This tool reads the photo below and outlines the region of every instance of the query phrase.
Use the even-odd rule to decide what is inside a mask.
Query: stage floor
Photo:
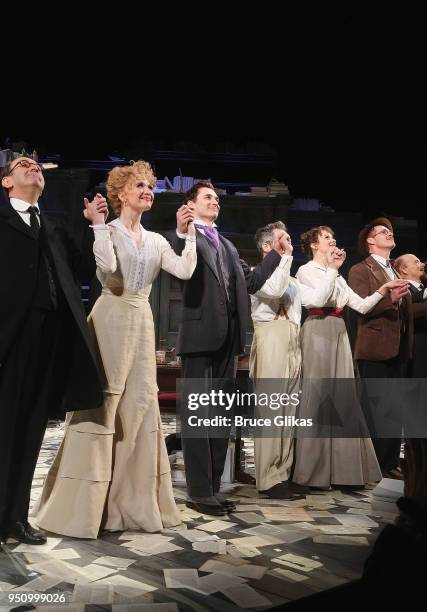
[[[142,533],[103,533],[98,540],[81,540],[49,534],[48,547],[26,547],[10,541],[0,554],[0,610],[10,610],[20,605],[17,598],[10,602],[12,594],[21,595],[39,592],[42,596],[51,595],[50,599],[66,600],[67,604],[57,603],[48,609],[82,611],[86,602],[86,610],[115,610],[119,612],[149,610],[155,603],[154,611],[165,612],[176,610],[215,610],[266,609],[360,578],[364,562],[379,532],[387,521],[371,508],[372,491],[367,489],[357,492],[334,490],[301,497],[285,502],[259,497],[254,486],[229,484],[226,488],[230,497],[236,500],[238,511],[219,521],[212,517],[198,515],[185,507],[186,492],[184,487],[174,487],[176,501],[182,513],[183,526],[152,535]],[[44,479],[63,435],[63,425],[48,427],[33,482],[32,497],[33,510],[39,496]],[[174,430],[174,415],[162,414],[165,435]],[[252,445],[247,443],[248,465],[253,464]]]

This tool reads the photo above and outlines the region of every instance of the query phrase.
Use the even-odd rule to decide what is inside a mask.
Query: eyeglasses
[[[17,162],[14,167],[10,170],[9,174],[12,174],[15,169],[19,166],[20,166],[25,169],[28,169],[32,167],[36,168],[36,169],[42,173],[43,173],[43,168],[41,164],[35,162],[31,162],[26,160],[22,160],[18,162]]]
[[[390,235],[390,236],[394,236],[394,234],[391,230],[384,228],[383,228],[373,235],[372,237],[375,237],[380,234],[383,234],[387,236]]]

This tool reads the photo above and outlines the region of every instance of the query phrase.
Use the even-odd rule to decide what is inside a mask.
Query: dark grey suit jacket
[[[227,306],[220,283],[215,259],[206,237],[197,230],[196,234],[197,246],[197,266],[191,278],[184,283],[182,316],[177,341],[177,354],[202,353],[213,352],[219,349],[225,342],[228,330],[228,317]],[[255,293],[271,275],[282,258],[274,251],[267,255],[257,267],[252,272],[248,265],[240,258],[236,248],[229,240],[221,236],[219,237],[229,257],[233,264],[236,282],[236,308],[239,325],[239,345],[238,349],[241,354],[244,350],[249,313],[248,304],[248,293]],[[185,240],[181,239],[174,232],[167,235],[176,253],[180,254],[185,246]]]

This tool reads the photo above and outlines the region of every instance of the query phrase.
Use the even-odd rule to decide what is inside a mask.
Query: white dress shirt
[[[94,225],[95,239],[93,248],[97,266],[97,275],[103,287],[106,286],[107,277],[119,271],[125,289],[133,291],[142,289],[150,285],[154,281],[161,269],[181,279],[189,279],[192,275],[197,264],[196,243],[195,237],[186,236],[186,244],[181,256],[175,253],[166,239],[159,234],[144,229],[141,224],[142,242],[139,249],[131,235],[118,218],[107,225]]]
[[[322,307],[334,290],[334,284],[337,277],[337,271],[332,268],[328,268],[321,282],[315,288],[303,284],[296,279],[290,276],[290,270],[293,258],[292,256],[282,255],[281,261],[270,277],[264,284],[261,289],[251,296],[251,312],[253,321],[257,323],[278,319],[282,320],[286,319],[300,326],[302,305],[308,308],[315,307]]]
[[[350,288],[342,276],[338,276],[335,281],[334,288],[332,293],[322,306],[336,308],[342,308],[347,305],[354,310],[362,314],[369,312],[383,297],[378,291],[363,299]],[[313,260],[312,260],[300,267],[296,275],[297,279],[303,284],[315,288],[320,282],[324,281],[328,269]]]
[[[371,254],[372,257],[380,264],[384,271],[390,279],[391,280],[393,280],[397,278],[396,274],[395,274],[391,265],[388,259],[376,254]]]
[[[32,204],[29,203],[17,198],[10,198],[10,204],[16,211],[20,216],[25,223],[29,226],[31,226],[30,219],[30,213],[26,211],[28,211],[29,206],[35,206],[38,212],[37,219],[40,226],[40,218],[39,216],[40,212],[39,208],[38,203]]]

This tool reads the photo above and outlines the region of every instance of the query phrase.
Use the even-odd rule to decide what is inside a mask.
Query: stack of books
[[[251,189],[251,194],[255,196],[262,197],[266,197],[269,195],[268,188],[264,186],[253,186],[249,189]]]
[[[286,184],[277,180],[273,178],[273,179],[270,180],[268,187],[269,194],[273,196],[284,194],[289,194],[289,190]]]

